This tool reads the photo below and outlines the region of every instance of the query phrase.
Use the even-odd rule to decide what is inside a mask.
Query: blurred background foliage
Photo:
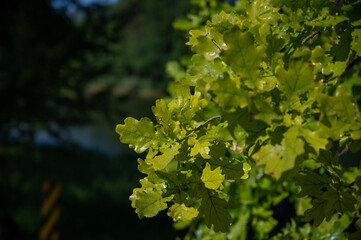
[[[136,156],[120,144],[114,131],[115,125],[128,116],[137,117],[149,116],[155,99],[164,96],[169,79],[165,72],[166,62],[189,55],[185,32],[173,30],[172,22],[191,11],[191,2],[183,0],[147,0],[143,1],[129,0],[3,0],[0,9],[0,169],[0,239],[37,239],[41,224],[40,211],[42,200],[42,184],[46,179],[62,183],[62,191],[58,204],[62,210],[58,225],[61,239],[174,239],[184,233],[173,230],[171,222],[165,213],[157,218],[139,220],[131,207],[128,198],[133,188],[139,185]]]

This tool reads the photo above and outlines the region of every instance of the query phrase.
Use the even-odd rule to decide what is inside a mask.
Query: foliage
[[[316,239],[324,238],[357,239],[361,235],[359,214],[361,194],[360,162],[357,158],[347,163],[344,157],[349,150],[356,152],[361,148],[360,95],[360,30],[361,22],[359,12],[361,1],[317,1],[259,0],[255,1],[240,1],[235,6],[235,12],[227,13],[223,11],[213,16],[205,25],[190,31],[189,43],[194,54],[186,72],[172,71],[177,80],[173,85],[173,97],[167,101],[160,98],[152,109],[156,119],[156,124],[145,118],[138,120],[127,118],[124,124],[117,125],[116,129],[121,141],[139,153],[146,152],[145,160],[139,159],[139,171],[147,176],[141,180],[142,186],[135,189],[130,199],[139,217],[152,216],[169,206],[168,215],[174,218],[177,227],[191,226],[188,238],[205,239]],[[286,222],[275,218],[274,212],[281,203],[288,203],[295,212]],[[211,4],[217,1],[193,1]],[[185,213],[175,215],[175,209]],[[184,23],[184,30],[191,25]]]

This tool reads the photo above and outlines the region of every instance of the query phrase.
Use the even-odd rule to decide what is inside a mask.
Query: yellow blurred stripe
[[[54,188],[46,198],[44,202],[41,210],[41,214],[43,217],[47,215],[52,207],[59,196],[61,191],[61,186],[60,184],[56,184]]]
[[[57,222],[59,218],[60,214],[60,208],[58,207],[56,207],[49,217],[47,222],[44,225],[41,230],[40,235],[40,240],[46,240],[49,235],[50,231],[52,230],[54,226]],[[56,234],[55,236],[56,237],[55,240],[56,240],[58,236]],[[55,235],[51,235],[53,236]]]

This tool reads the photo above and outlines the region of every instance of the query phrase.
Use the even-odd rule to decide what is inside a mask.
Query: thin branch
[[[209,122],[215,120],[213,119],[221,118],[221,116],[214,116],[212,117],[207,120],[206,120],[205,124]]]
[[[355,65],[359,63],[361,61],[361,57],[358,57],[355,59],[347,66],[345,71],[346,71],[351,68]]]
[[[208,123],[216,119],[221,118],[221,116],[212,116],[214,117],[210,117],[207,121],[206,119],[205,123],[192,130],[192,132],[194,132],[198,130],[203,126]]]
[[[318,30],[317,30],[315,31],[304,39],[302,42],[303,44],[309,40],[313,38],[318,34],[321,32]]]
[[[223,50],[214,39],[215,38],[211,37],[211,40],[215,46],[220,50],[218,51],[222,51]]]
[[[343,150],[339,153],[337,153],[338,157],[340,157],[347,152],[349,147],[351,146],[352,142],[351,140],[348,144],[348,147],[343,148]]]
[[[340,153],[337,153],[338,157],[340,157],[347,152],[346,146]]]
[[[300,169],[299,172],[305,172],[314,171],[319,169],[322,168],[322,165],[319,165],[319,166],[309,169]]]

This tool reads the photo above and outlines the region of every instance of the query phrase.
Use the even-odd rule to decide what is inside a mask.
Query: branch
[[[358,57],[355,59],[347,66],[345,71],[346,71],[351,68],[355,65],[359,63],[361,59],[361,57]]]
[[[207,120],[204,122],[205,123],[201,125],[192,130],[192,132],[194,132],[200,129],[201,127],[214,120],[214,119],[221,118],[221,116],[214,116],[212,117],[211,117]]]
[[[223,50],[214,39],[215,38],[211,37],[211,40],[215,46],[220,50],[218,51],[222,51]]]
[[[221,118],[221,116],[214,116],[212,117],[207,120],[206,120],[205,124],[209,122],[215,120],[213,119]]]
[[[322,165],[319,165],[319,166],[309,169],[300,169],[299,172],[305,172],[314,171],[319,169],[322,168]]]
[[[302,44],[303,44],[309,40],[313,38],[318,34],[321,32],[318,30],[315,31],[304,39],[302,42]]]
[[[351,140],[347,145],[349,146],[344,148],[343,149],[340,153],[337,153],[338,157],[340,157],[347,152],[349,147],[351,146],[352,142]]]

